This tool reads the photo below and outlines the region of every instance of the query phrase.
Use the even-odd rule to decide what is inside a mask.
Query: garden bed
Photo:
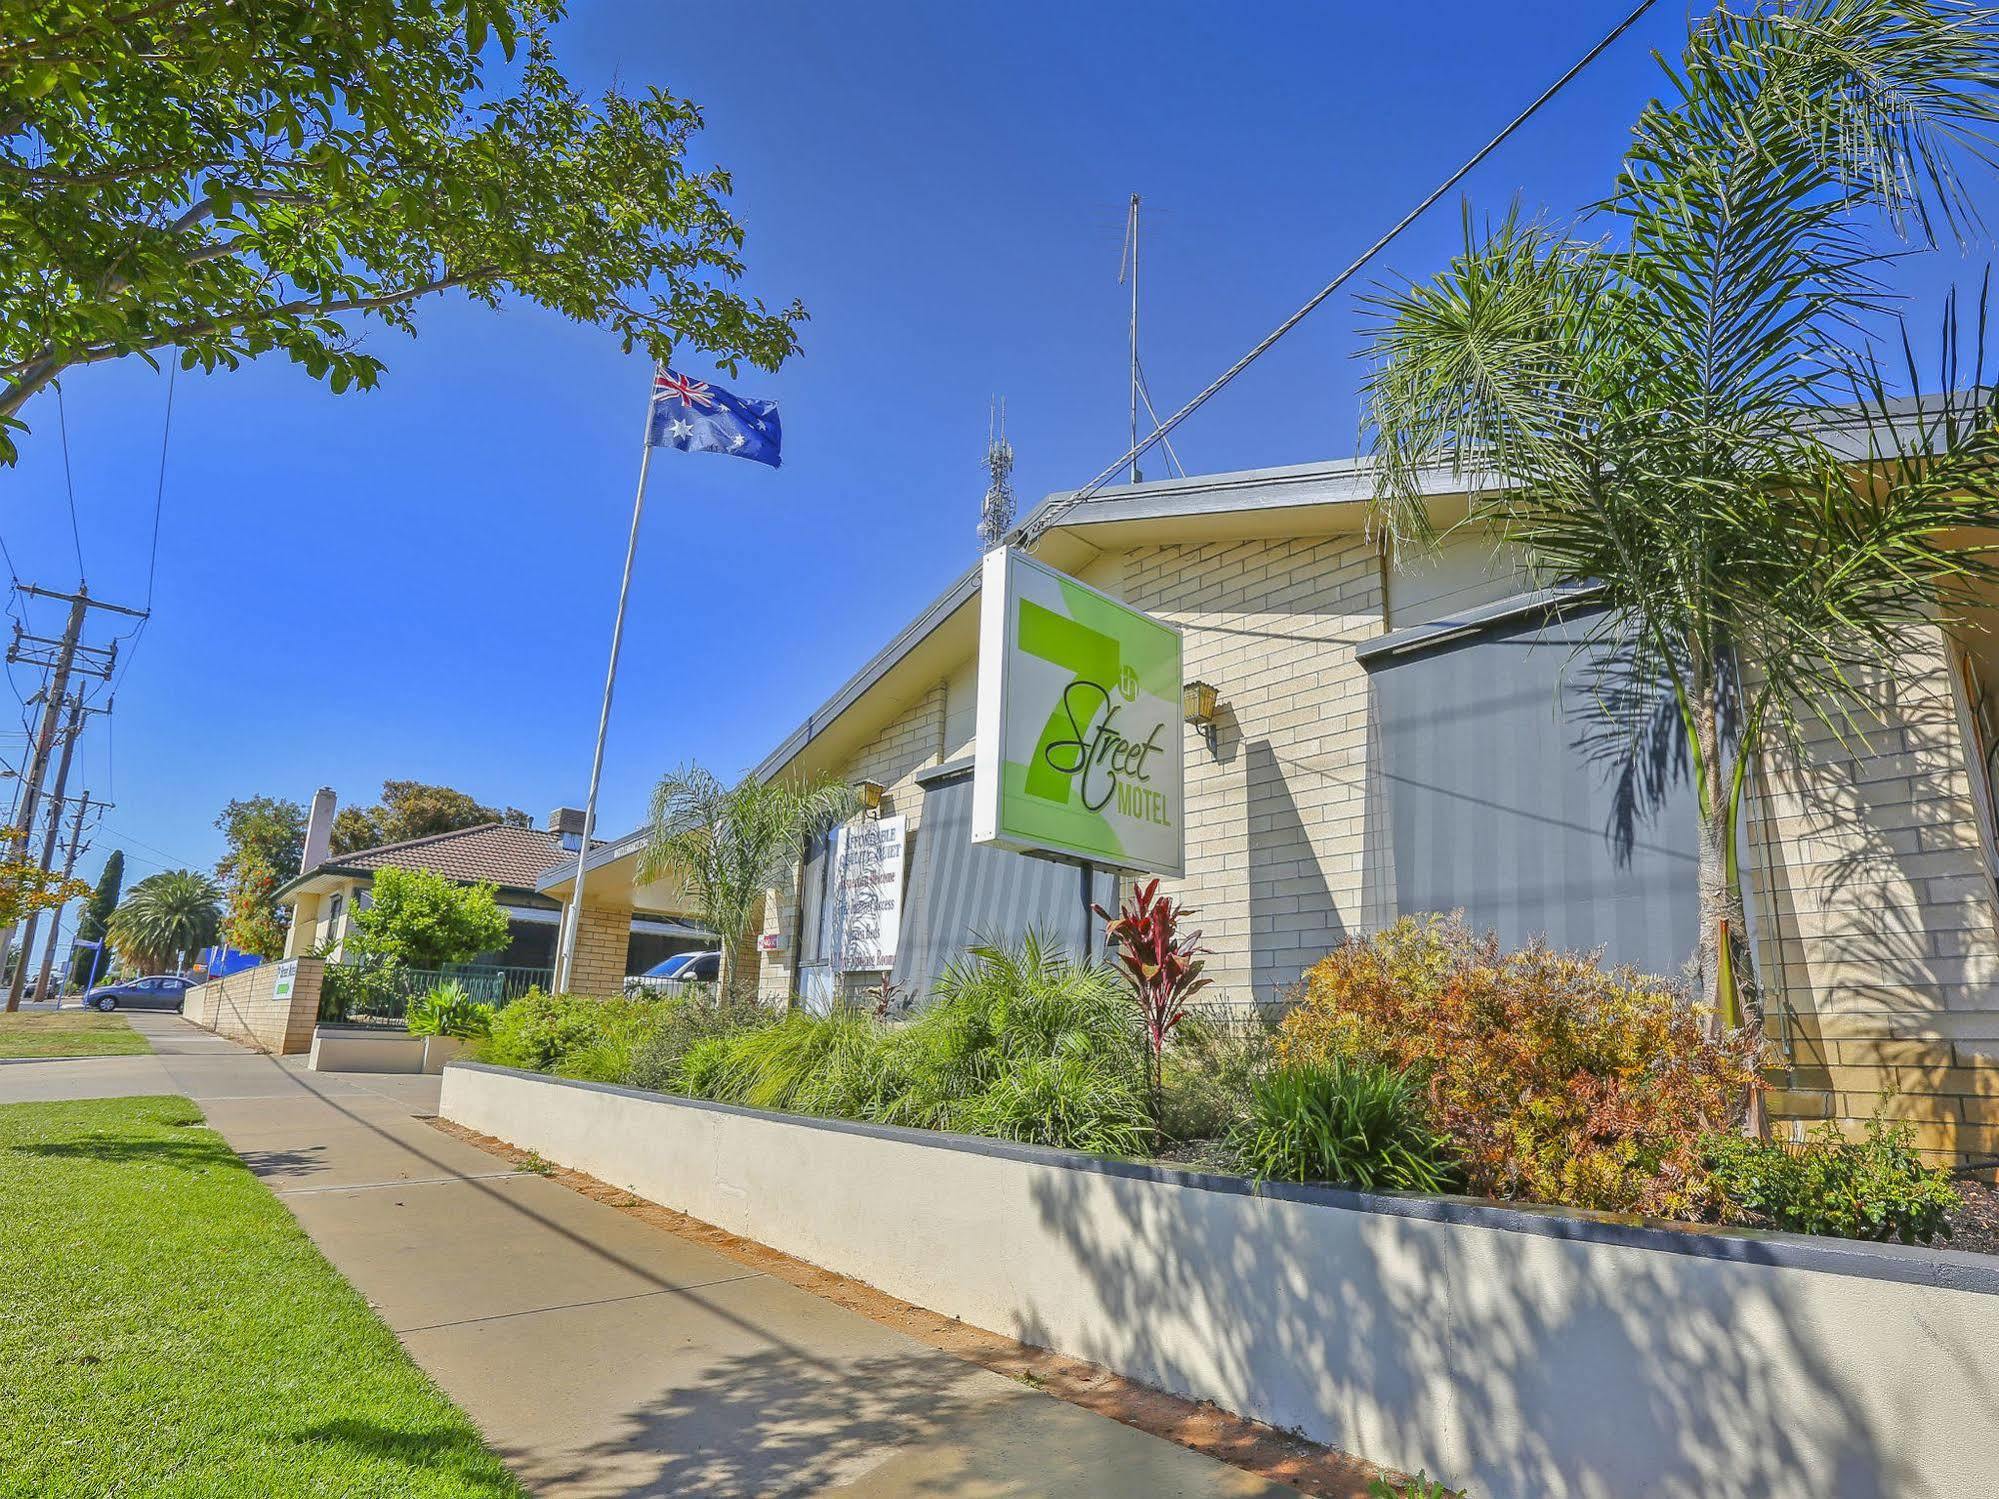
[[[1999,1458],[1999,1376],[1987,1354],[1999,1332],[1999,1267],[1980,1255],[1718,1229],[1692,1231],[1602,1215],[1245,1180],[1010,1142],[755,1110],[461,1062],[446,1069],[440,1115],[728,1231],[874,1285],[891,1295],[1407,1471],[1424,1468],[1491,1499],[1587,1493],[1846,1496],[1974,1492]]]

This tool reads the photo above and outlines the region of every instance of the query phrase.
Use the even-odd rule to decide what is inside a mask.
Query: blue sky
[[[735,388],[782,403],[785,468],[667,452],[656,461],[604,781],[603,824],[632,826],[658,772],[690,758],[731,774],[754,762],[973,559],[989,396],[1006,396],[1022,505],[1089,478],[1125,449],[1125,294],[1116,281],[1127,195],[1145,197],[1143,353],[1155,398],[1175,407],[1301,302],[1612,25],[1626,4],[1287,5],[1244,10],[1195,3],[698,7],[578,1],[557,42],[579,87],[660,85],[700,101],[710,120],[697,151],[733,170],[754,292],[808,304],[803,354],[776,376],[746,371]],[[417,340],[374,334],[390,372],[374,394],[335,396],[286,362],[179,381],[167,456],[154,616],[123,679],[112,724],[91,727],[79,779],[117,804],[81,872],[121,845],[135,874],[218,857],[214,815],[230,797],[337,789],[344,803],[372,801],[385,776],[443,782],[535,813],[583,799],[648,374],[609,337],[532,308],[424,307]],[[1355,448],[1362,310],[1343,293],[1182,429],[1175,446],[1191,471],[1343,457]],[[130,360],[74,374],[64,402],[85,570],[100,597],[142,602],[167,379]],[[1570,212],[1607,188],[1631,122],[1660,80],[1649,50],[1678,50],[1686,11],[1662,4],[1466,184],[1475,205]],[[54,396],[31,403],[21,465],[0,475],[0,530],[23,578],[67,588],[77,576]],[[1386,252],[1374,276],[1433,271],[1460,231],[1448,201]],[[1965,263],[1951,256],[1907,270],[1921,322]],[[29,610],[38,630],[59,623],[46,602]]]

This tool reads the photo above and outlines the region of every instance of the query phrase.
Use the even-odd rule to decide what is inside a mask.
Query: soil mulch
[[[1947,1241],[1939,1241],[1938,1246],[1999,1256],[1999,1187],[1990,1181],[1960,1178],[1956,1183],[1963,1200],[1962,1206],[1951,1218],[1951,1238]]]
[[[1371,1479],[1403,1476],[1284,1431],[1233,1415],[1210,1404],[1183,1399],[1121,1377],[1100,1366],[1022,1343],[889,1296],[862,1282],[828,1271],[649,1201],[583,1173],[552,1165],[532,1153],[436,1117],[432,1126],[512,1164],[543,1174],[582,1194],[661,1229],[700,1244],[943,1351],[1078,1406],[1319,1499],[1366,1499]]]

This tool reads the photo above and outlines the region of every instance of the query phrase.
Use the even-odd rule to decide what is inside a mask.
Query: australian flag
[[[776,402],[740,397],[713,384],[692,379],[668,369],[654,371],[648,443],[693,452],[718,452],[780,467],[781,427]]]

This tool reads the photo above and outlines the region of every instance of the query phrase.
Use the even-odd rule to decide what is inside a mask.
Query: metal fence
[[[439,969],[334,964],[325,968],[318,1019],[327,1022],[398,1024],[404,1020],[410,1003],[443,983],[456,983],[473,999],[500,1007],[536,988],[550,988],[553,969],[486,965],[454,965]]]

